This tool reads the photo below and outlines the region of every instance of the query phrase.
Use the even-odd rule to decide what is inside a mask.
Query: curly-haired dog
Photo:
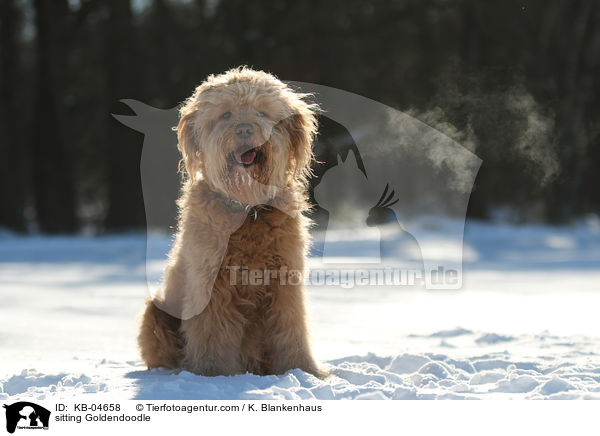
[[[147,302],[138,339],[142,356],[148,367],[180,368],[204,375],[226,375],[250,372],[257,374],[280,374],[297,367],[316,375],[323,375],[311,353],[307,329],[303,284],[289,272],[303,272],[308,240],[308,219],[301,214],[308,209],[306,190],[312,156],[311,146],[316,132],[315,106],[270,74],[246,68],[238,68],[216,76],[211,76],[199,86],[181,109],[177,130],[180,149],[187,176],[178,204],[180,212],[177,236],[171,252],[160,294]],[[263,271],[262,280],[250,282],[242,276],[247,271]]]

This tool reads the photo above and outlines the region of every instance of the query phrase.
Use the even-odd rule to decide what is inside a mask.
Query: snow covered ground
[[[597,219],[590,219],[572,226],[558,227],[537,226],[515,227],[468,221],[465,234],[464,289],[457,291],[432,291],[376,286],[358,287],[312,286],[309,290],[315,355],[329,366],[332,376],[323,381],[296,369],[281,376],[260,377],[251,374],[212,378],[163,370],[146,371],[135,349],[136,317],[147,294],[145,271],[145,237],[135,235],[98,237],[18,237],[4,233],[0,237],[0,399],[55,399],[94,395],[94,399],[440,399],[545,398],[572,399],[600,397],[600,226]],[[344,253],[356,255],[372,235],[355,233],[354,239],[344,245]],[[160,271],[161,259],[150,262],[151,270]]]

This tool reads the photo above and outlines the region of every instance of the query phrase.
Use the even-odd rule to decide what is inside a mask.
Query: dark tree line
[[[600,210],[600,103],[598,99],[600,70],[600,2],[592,0],[540,0],[493,2],[473,0],[319,1],[315,0],[266,2],[240,0],[194,1],[156,0],[135,3],[128,0],[0,0],[0,226],[20,231],[71,232],[86,226],[113,232],[145,226],[139,171],[142,137],[111,118],[109,113],[127,113],[119,99],[133,98],[164,109],[179,104],[205,76],[243,63],[273,72],[283,79],[318,83],[360,94],[409,112],[453,136],[484,159],[469,206],[469,215],[486,219],[500,209],[509,210],[515,220],[563,221]]]

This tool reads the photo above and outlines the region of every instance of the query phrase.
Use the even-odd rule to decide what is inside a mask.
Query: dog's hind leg
[[[142,357],[149,369],[157,367],[176,368],[180,367],[182,356],[183,342],[179,330],[181,324],[181,320],[170,315],[158,308],[153,299],[149,298],[147,301],[145,310],[142,316],[140,331],[138,337],[138,344]]]

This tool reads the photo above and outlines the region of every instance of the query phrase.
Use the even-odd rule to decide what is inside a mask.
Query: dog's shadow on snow
[[[281,376],[260,376],[248,373],[234,376],[221,376],[209,377],[197,375],[186,371],[177,371],[165,369],[137,370],[125,374],[125,378],[131,380],[135,393],[132,398],[138,400],[194,400],[271,399],[304,399],[315,398],[309,390],[323,383],[319,379],[299,369],[289,371]]]

